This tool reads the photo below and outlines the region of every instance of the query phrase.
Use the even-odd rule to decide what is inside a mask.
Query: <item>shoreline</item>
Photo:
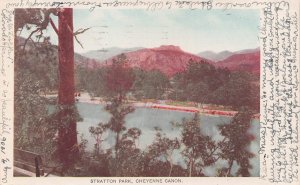
[[[233,117],[238,111],[221,110],[215,109],[209,109],[186,106],[170,105],[157,103],[149,102],[130,102],[134,107],[147,108],[164,110],[177,111],[183,112],[194,113],[204,114],[210,116],[222,116]],[[79,97],[75,97],[76,101],[76,102],[85,103],[96,104],[100,104],[104,105],[108,102],[102,100],[101,98],[97,97],[92,100],[88,93],[81,93],[83,94]],[[259,119],[261,114],[257,113],[253,115],[254,120],[255,119]],[[57,94],[53,95],[47,95],[45,96],[49,98],[53,97],[57,97]]]
[[[232,117],[239,111],[226,111],[222,110],[206,109],[202,109],[194,107],[188,107],[171,105],[161,104],[149,102],[144,103],[142,102],[133,102],[132,104],[134,107],[145,108],[157,109],[164,110],[178,111],[183,112],[196,113],[203,114],[211,116],[223,116]],[[79,98],[78,97],[77,102],[83,103],[100,104],[104,105],[107,103],[106,102],[99,99],[92,100],[84,98]],[[259,119],[260,117],[260,115],[258,114],[254,114],[253,118],[255,119]]]

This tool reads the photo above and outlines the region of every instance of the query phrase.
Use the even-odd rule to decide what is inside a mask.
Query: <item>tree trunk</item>
[[[189,170],[189,177],[192,177],[192,173],[194,164],[194,162],[192,158],[190,159]]]
[[[171,177],[172,172],[173,168],[173,161],[171,155],[169,157],[169,161],[168,159],[170,166],[169,175],[167,176]]]
[[[78,155],[79,150],[78,149],[77,138],[76,121],[74,117],[75,105],[75,99],[74,95],[75,91],[74,74],[74,53],[73,30],[73,10],[70,8],[66,8],[59,12],[58,16],[59,26],[58,38],[59,54],[59,82],[58,103],[61,108],[59,114],[59,118],[61,121],[58,136],[59,137],[58,144],[58,154],[61,161],[64,165],[70,165],[74,163],[74,161]]]
[[[231,171],[233,164],[233,160],[230,160],[229,165],[229,167],[226,174],[226,178],[230,173],[231,175]]]
[[[121,172],[120,168],[119,163],[120,162],[122,161],[119,161],[119,147],[120,133],[118,132],[116,133],[116,137],[115,152],[115,176],[120,176],[120,170]]]
[[[115,155],[117,161],[118,159],[118,154],[119,146],[120,134],[118,131],[116,134],[116,138],[115,151]]]

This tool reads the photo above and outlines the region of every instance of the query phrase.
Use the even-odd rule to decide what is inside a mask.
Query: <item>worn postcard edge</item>
[[[293,104],[291,114],[290,125],[294,132],[292,134],[294,141],[289,144],[281,145],[289,149],[293,149],[294,153],[290,151],[284,155],[292,155],[297,161],[292,166],[292,173],[296,176],[283,178],[283,184],[299,184],[299,171],[300,171],[298,158],[299,154],[298,134],[300,130],[298,126],[300,113],[299,108],[299,62],[299,4],[298,0],[287,1],[269,1],[235,0],[217,1],[205,0],[201,1],[191,0],[195,5],[189,6],[182,7],[194,11],[199,8],[202,1],[209,4],[205,6],[201,6],[202,10],[210,11],[207,9],[222,9],[225,11],[228,9],[261,9],[261,14],[260,33],[259,37],[260,41],[261,57],[261,79],[260,83],[261,87],[261,115],[260,120],[261,128],[260,133],[266,136],[260,143],[260,177],[242,178],[237,177],[229,178],[212,177],[196,178],[179,178],[182,180],[180,184],[196,184],[200,183],[219,184],[273,184],[277,177],[272,170],[276,164],[272,163],[275,159],[271,159],[272,153],[277,152],[275,145],[271,143],[273,138],[271,134],[277,131],[274,126],[269,124],[274,121],[270,115],[270,104],[274,104],[276,98],[272,83],[275,84],[277,79],[282,80],[283,76],[274,76],[275,71],[269,66],[266,58],[270,57],[267,51],[273,46],[267,44],[270,37],[270,28],[265,24],[270,18],[266,12],[274,12],[274,8],[280,8],[285,9],[288,2],[289,8],[288,12],[291,19],[295,19],[295,26],[290,34],[291,42],[291,52],[295,52],[295,62],[291,73],[292,77],[290,78],[291,84],[286,86],[293,88],[291,96],[286,96],[287,100]],[[85,8],[92,10],[96,8],[106,8],[110,9],[117,8],[137,8],[158,12],[162,9],[177,8],[183,8],[175,5],[176,1],[145,0],[146,4],[137,6],[124,0],[116,1],[111,0],[101,1],[55,1],[42,0],[44,1],[30,0],[3,0],[0,2],[1,12],[1,36],[0,52],[1,56],[0,91],[0,109],[1,113],[0,120],[0,132],[1,152],[0,169],[0,184],[57,184],[93,184],[93,179],[101,179],[96,177],[59,177],[39,178],[13,177],[13,105],[14,59],[14,23],[13,12],[14,8],[51,8],[60,6],[62,7]],[[128,2],[117,6],[103,7],[96,6],[105,2]],[[279,65],[287,64],[282,57],[279,56]],[[279,40],[279,47],[284,48],[284,41]],[[109,177],[108,179],[116,179],[118,185],[118,179],[125,179],[127,178]],[[162,180],[163,184],[168,184],[165,178],[157,178]],[[279,16],[286,18],[286,13],[282,12]],[[285,109],[284,114],[289,114],[287,107]],[[172,7],[166,2],[173,2]],[[261,30],[264,26],[267,30]],[[283,155],[279,151],[278,155]],[[139,178],[129,178],[134,180]],[[279,71],[278,74],[283,74]],[[283,118],[279,116],[282,121]],[[292,174],[287,172],[286,174]]]

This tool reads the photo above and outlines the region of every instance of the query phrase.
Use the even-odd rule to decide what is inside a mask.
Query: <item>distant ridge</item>
[[[241,54],[252,53],[260,50],[258,49],[260,48],[255,48],[253,49],[248,49],[236,51],[231,51],[225,50],[220,52],[206,51],[201,52],[197,54],[198,56],[203,57],[210,60],[217,62],[224,60],[229,57],[235,54]]]
[[[98,50],[93,50],[83,53],[79,53],[83,56],[100,61],[103,61],[108,59],[114,56],[118,55],[122,53],[125,53],[142,49],[142,47],[128,48],[124,48],[113,47],[109,48],[106,48]]]

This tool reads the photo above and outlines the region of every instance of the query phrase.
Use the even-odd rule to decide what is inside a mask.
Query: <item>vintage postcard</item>
[[[299,118],[300,114],[299,85],[299,1],[261,1],[173,0],[114,0],[92,1],[9,0],[1,2],[1,74],[0,84],[1,104],[0,129],[1,153],[0,180],[2,185],[45,184],[197,184],[201,183],[220,184],[299,184]]]

